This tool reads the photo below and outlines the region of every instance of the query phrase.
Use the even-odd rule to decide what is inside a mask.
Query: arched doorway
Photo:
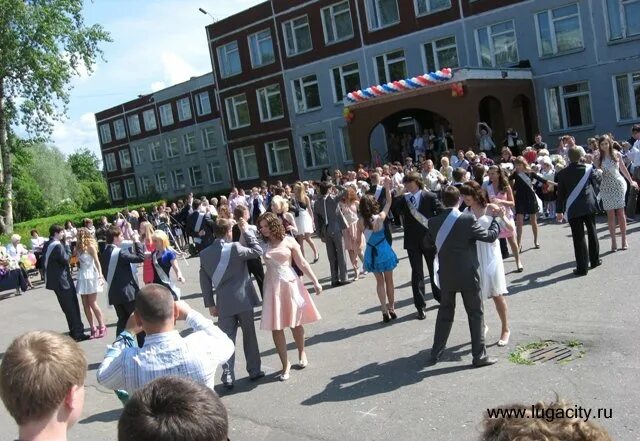
[[[374,162],[401,161],[410,154],[415,160],[415,154],[413,150],[413,142],[418,135],[424,136],[426,130],[431,138],[435,149],[440,150],[445,148],[444,134],[450,127],[449,121],[437,113],[424,109],[411,108],[401,110],[385,117],[374,127],[369,134],[370,155]]]
[[[525,146],[530,145],[533,141],[534,137],[532,119],[531,120],[530,102],[529,98],[521,94],[515,97],[512,104],[511,114],[511,124],[513,128],[517,130]]]
[[[506,132],[506,130],[501,102],[496,98],[492,96],[485,96],[480,102],[478,107],[479,113],[479,121],[475,122],[486,122],[492,130],[493,134],[492,137],[496,145],[501,145]]]

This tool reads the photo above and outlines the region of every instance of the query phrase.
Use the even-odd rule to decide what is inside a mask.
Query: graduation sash
[[[445,219],[436,237],[435,241],[437,252],[434,261],[434,282],[437,287],[440,288],[439,277],[438,273],[439,267],[439,259],[438,255],[444,243],[450,234],[455,223],[462,214],[457,208],[454,208]]]

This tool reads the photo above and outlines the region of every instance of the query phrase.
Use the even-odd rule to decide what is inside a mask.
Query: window
[[[276,175],[288,173],[292,173],[293,169],[290,149],[288,140],[280,140],[278,141],[270,142],[265,144],[269,173],[271,175]]]
[[[192,187],[197,187],[202,185],[203,184],[203,180],[202,173],[200,166],[193,166],[189,168],[189,175],[190,183]]]
[[[147,131],[155,130],[157,127],[155,112],[152,108],[143,112],[143,117],[145,129]]]
[[[341,127],[341,134],[342,148],[344,161],[348,163],[353,162],[353,157],[351,148],[349,135],[347,127]]]
[[[257,179],[259,175],[256,153],[254,147],[246,147],[234,150],[234,160],[236,167],[237,175],[239,180]]]
[[[316,109],[321,107],[321,104],[317,79],[316,75],[310,75],[293,81],[296,113],[301,113]]]
[[[448,37],[432,41],[424,44],[425,66],[427,72],[434,72],[443,68],[454,68],[459,66],[458,61],[456,38],[455,36]]]
[[[191,110],[190,99],[187,97],[180,99],[177,103],[178,117],[179,121],[184,121],[188,120],[192,118],[192,114]]]
[[[325,43],[329,44],[352,38],[354,34],[349,4],[348,0],[322,9],[321,13],[325,39]]]
[[[121,169],[127,169],[132,167],[130,151],[127,149],[125,150],[121,150],[120,149],[119,154]]]
[[[149,193],[150,185],[150,181],[148,177],[140,177],[138,179],[140,191],[140,195],[144,195]]]
[[[451,7],[451,0],[416,0],[415,7],[416,5],[416,15],[424,15],[447,9]]]
[[[141,129],[139,117],[136,113],[135,115],[131,115],[127,117],[130,135],[134,136],[141,133]]]
[[[277,83],[257,90],[257,94],[259,106],[260,120],[263,122],[274,120],[282,117],[284,113],[283,108],[280,90],[280,87]]]
[[[215,148],[217,144],[216,137],[216,130],[211,127],[202,130],[202,138],[204,150],[207,150]]]
[[[203,92],[196,95],[196,108],[198,116],[206,115],[211,113],[210,97],[208,92]]]
[[[120,140],[126,138],[126,131],[124,121],[123,119],[118,119],[114,121],[114,126],[115,138],[116,140]]]
[[[253,34],[248,37],[252,67],[255,68],[273,63],[275,59],[274,51],[271,34],[271,31],[269,29]]]
[[[302,143],[304,163],[305,168],[314,168],[329,165],[329,157],[325,132],[320,132],[307,135],[302,137]]]
[[[220,71],[221,78],[226,78],[241,73],[242,71],[237,40],[217,48]]]
[[[582,35],[578,5],[574,4],[541,12],[536,14],[536,18],[538,33],[538,38],[539,52],[541,56],[549,56],[559,54],[581,48],[583,47]]]
[[[174,123],[172,108],[170,102],[159,107],[161,125],[164,127],[164,126],[168,126]]]
[[[245,94],[242,94],[225,99],[228,119],[230,129],[235,129],[248,126],[250,125],[250,119],[248,103]]]
[[[184,188],[185,188],[185,182],[183,172],[181,169],[177,169],[172,171],[172,176],[173,188],[178,191]]]
[[[553,131],[576,127],[592,125],[592,118],[589,87],[589,82],[584,82],[562,86],[547,89],[547,105],[550,131]]]
[[[305,14],[305,16],[294,19],[283,23],[283,27],[285,39],[286,50],[287,56],[292,56],[312,50],[312,42],[309,24],[308,22],[308,18]]]
[[[360,89],[360,79],[358,63],[352,63],[332,69],[332,74],[334,94],[334,101],[338,103],[342,102],[345,96],[351,92]]]
[[[223,182],[223,177],[221,165],[218,161],[214,161],[207,164],[207,169],[209,180],[211,184],[218,184]]]
[[[640,35],[640,0],[606,0],[608,20],[609,24],[609,39],[613,41]]]
[[[111,184],[110,182],[111,199],[114,201],[118,201],[123,199],[121,183],[119,182],[112,182]]]
[[[150,158],[152,162],[161,160],[162,158],[161,152],[160,141],[156,141],[149,144]]]
[[[108,172],[112,172],[116,170],[117,168],[116,162],[115,155],[114,153],[109,153],[104,156],[106,171]]]
[[[517,63],[518,59],[517,41],[513,21],[507,21],[483,28],[477,29],[476,34],[478,51],[479,63],[481,67],[497,67]]]
[[[165,172],[161,172],[155,175],[155,182],[156,190],[161,191],[166,191],[167,189],[167,181],[166,174]]]
[[[130,178],[125,180],[125,197],[128,199],[135,198],[136,196],[136,189],[135,182],[134,178]]]
[[[406,62],[403,49],[393,52],[384,54],[375,58],[378,78],[379,83],[386,83],[403,79],[407,77],[407,73]]]
[[[390,26],[400,21],[399,12],[397,2],[397,0],[366,0],[366,14],[367,12],[369,30],[375,30]]]
[[[99,126],[100,135],[101,141],[104,144],[110,143],[112,139],[111,135],[110,126],[108,123]]]
[[[620,121],[640,119],[640,71],[636,72],[614,76],[614,81],[616,93],[617,113],[617,120]]]
[[[195,134],[191,132],[187,133],[185,133],[182,137],[183,148],[185,153],[185,154],[189,154],[194,153],[197,151],[196,140]]]
[[[133,161],[134,165],[141,165],[144,160],[144,146],[135,146],[137,147],[133,147]]]
[[[166,157],[169,158],[174,158],[178,156],[179,156],[178,140],[174,137],[171,137],[167,139],[166,138],[165,143]]]

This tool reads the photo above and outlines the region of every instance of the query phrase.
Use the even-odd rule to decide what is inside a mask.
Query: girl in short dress
[[[343,231],[344,248],[348,252],[354,271],[354,281],[357,281],[361,275],[358,258],[362,261],[364,257],[362,249],[363,239],[362,230],[358,230],[357,221],[358,223],[358,205],[359,203],[356,190],[351,186],[347,186],[346,190],[344,194],[343,200],[339,202],[339,209],[340,213],[345,219],[347,226]]]
[[[292,201],[294,205],[295,221],[297,229],[296,239],[300,245],[302,252],[304,256],[304,243],[307,242],[312,249],[314,257],[312,263],[316,263],[319,258],[318,252],[314,242],[311,238],[311,234],[314,232],[313,215],[310,198],[306,193],[304,185],[298,181],[293,187],[293,197]]]
[[[107,331],[102,312],[97,302],[97,294],[102,291],[102,286],[104,283],[100,262],[97,251],[97,244],[92,234],[85,227],[78,230],[77,242],[75,252],[78,258],[79,266],[76,288],[77,294],[81,296],[83,308],[91,329],[90,338],[101,338],[105,336]]]
[[[170,290],[175,300],[180,300],[181,293],[179,288],[175,285],[171,279],[170,272],[173,268],[178,281],[184,283],[185,281],[178,264],[176,252],[170,246],[168,236],[164,231],[156,230],[152,236],[153,245],[155,249],[151,255],[152,268],[154,276],[153,283],[162,285]]]

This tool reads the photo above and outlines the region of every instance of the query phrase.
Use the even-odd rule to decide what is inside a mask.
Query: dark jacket
[[[119,254],[113,279],[109,288],[108,296],[109,304],[114,305],[127,303],[134,300],[140,288],[137,280],[132,271],[131,264],[140,263],[144,262],[144,253],[142,244],[138,243],[134,243],[134,251],[132,254],[129,250],[121,249]],[[109,266],[111,256],[114,246],[108,244],[101,257],[101,265],[104,278],[108,281]]]
[[[574,163],[570,163],[566,168],[558,172],[555,176],[555,180],[557,183],[557,198],[556,205],[557,213],[565,213],[567,200],[572,191],[578,184],[584,175],[586,168],[586,164]],[[569,209],[567,215],[568,219],[594,214],[598,211],[596,197],[599,190],[600,178],[597,174],[595,168],[591,172],[590,176],[585,185],[576,199]]]
[[[75,289],[70,272],[69,261],[71,254],[69,245],[62,243],[53,249],[50,255],[45,269],[46,273],[46,288],[50,290],[62,290]],[[44,266],[48,248],[52,242],[51,238],[43,245],[42,256],[42,261]]]
[[[435,245],[427,233],[427,229],[414,218],[410,211],[405,195],[394,197],[393,205],[396,212],[401,212],[404,220],[404,249],[433,248]],[[420,196],[418,211],[428,219],[442,213],[443,207],[435,194],[429,191],[422,190]]]

